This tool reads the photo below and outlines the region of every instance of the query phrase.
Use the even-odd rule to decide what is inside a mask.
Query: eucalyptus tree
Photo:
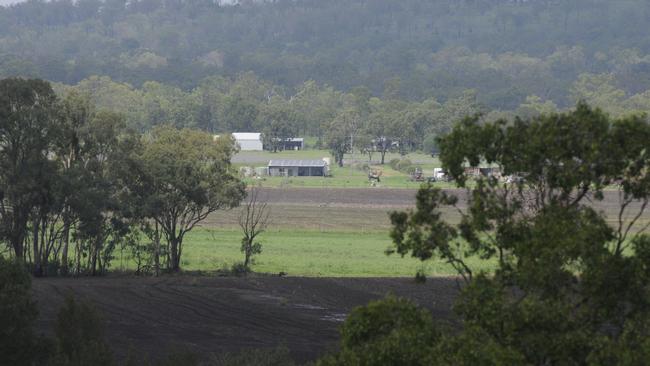
[[[451,333],[438,324],[427,324],[438,335],[425,344],[405,342],[415,334],[422,334],[422,325],[429,322],[428,318],[411,323],[387,324],[377,336],[342,340],[342,353],[323,360],[320,364],[398,364],[418,353],[418,363],[440,365],[559,364],[576,365],[645,364],[650,356],[650,236],[646,231],[648,223],[643,219],[650,200],[650,124],[646,118],[637,116],[615,119],[582,103],[570,112],[537,116],[532,118],[486,122],[477,117],[467,117],[438,140],[442,165],[459,187],[468,190],[463,196],[427,184],[417,192],[415,210],[391,213],[393,247],[388,252],[412,256],[423,261],[435,260],[444,262],[457,271],[459,280],[464,282],[454,308],[463,328]],[[343,327],[342,334],[371,334],[373,319],[413,318],[411,306],[392,310],[388,299],[382,312],[376,304],[358,311]],[[498,166],[505,179],[495,176],[475,178],[469,185],[466,167],[477,167],[483,164]],[[618,205],[608,217],[594,206],[608,196],[607,205]],[[476,261],[492,261],[495,270],[489,273],[475,267]],[[448,222],[444,213],[451,211],[460,215],[460,221]]]
[[[266,149],[276,152],[284,148],[284,142],[291,138],[295,137],[297,129],[297,124],[298,116],[289,103],[281,98],[277,97],[271,100],[268,104],[264,105],[258,118],[262,133],[262,139]]]
[[[142,201],[145,206],[145,215],[151,218],[159,226],[167,245],[167,262],[169,271],[180,271],[184,236],[216,210],[233,208],[238,205],[245,195],[244,184],[236,176],[229,162],[236,149],[233,139],[225,137],[214,140],[212,136],[201,131],[186,129],[179,130],[168,126],[154,129],[151,134],[144,137],[142,151],[138,158],[142,175],[138,180],[147,183],[146,189],[139,189]]]
[[[360,114],[354,109],[348,109],[338,113],[336,117],[330,122],[325,135],[326,143],[337,164],[341,167],[343,166],[343,162],[344,154],[351,152],[353,147],[353,137],[355,134],[357,129],[360,125]]]
[[[48,83],[41,80],[29,80],[17,78],[0,80],[0,219],[2,223],[2,236],[9,244],[14,255],[22,261],[25,257],[25,246],[28,224],[34,208],[43,202],[49,182],[48,174],[52,169],[52,163],[47,157],[58,130],[57,126],[59,119],[56,96]]]
[[[641,220],[650,200],[650,123],[642,116],[613,120],[600,111],[581,103],[570,113],[544,115],[530,119],[481,123],[478,117],[467,118],[439,141],[443,167],[460,187],[467,187],[467,210],[462,210],[459,224],[449,224],[440,213],[444,207],[457,207],[458,197],[428,185],[418,192],[415,212],[397,212],[392,214],[394,250],[402,255],[410,254],[422,260],[436,258],[448,262],[466,282],[456,307],[466,329],[456,340],[474,338],[472,342],[453,342],[444,358],[450,363],[461,363],[473,343],[491,344],[492,352],[508,353],[526,364],[586,363],[611,364],[627,360],[633,363],[650,357],[650,287],[650,235],[643,232],[648,225]],[[501,180],[494,177],[480,178],[468,186],[465,166],[476,167],[484,163],[499,166],[502,174],[516,179]],[[591,203],[603,200],[610,186],[617,188],[619,200],[616,214],[608,218]],[[472,268],[467,259],[472,257],[494,261],[497,270],[491,275]]]

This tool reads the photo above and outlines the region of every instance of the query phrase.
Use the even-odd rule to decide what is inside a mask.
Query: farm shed
[[[237,132],[232,134],[240,148],[241,151],[263,151],[263,146],[261,138],[261,133],[243,133]]]
[[[283,141],[283,149],[286,150],[302,150],[304,147],[304,139],[302,138],[290,138]]]
[[[328,172],[328,164],[323,160],[288,160],[281,159],[277,160],[271,160],[268,165],[268,174],[271,176],[325,176]]]

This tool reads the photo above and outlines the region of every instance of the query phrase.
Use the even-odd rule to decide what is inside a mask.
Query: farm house
[[[271,176],[326,176],[328,173],[328,163],[324,160],[290,160],[281,159],[277,160],[271,160],[268,165],[268,174]]]

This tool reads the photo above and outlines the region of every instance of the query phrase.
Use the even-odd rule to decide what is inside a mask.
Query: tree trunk
[[[382,149],[381,152],[381,165],[384,165],[385,163],[385,156],[387,151],[386,149]]]
[[[178,249],[178,240],[176,237],[172,237],[170,242],[171,248],[171,263],[170,263],[172,272],[179,272],[180,270],[180,261]]]
[[[62,254],[61,261],[61,270],[63,275],[67,275],[69,270],[68,265],[69,238],[70,226],[70,220],[68,210],[66,207],[66,212],[64,215],[63,223],[64,227],[62,234],[63,244]]]
[[[15,255],[17,260],[22,261],[20,262],[24,261],[24,255],[23,236],[20,234],[13,234],[15,235],[11,235],[10,241]]]
[[[42,270],[40,261],[39,240],[39,236],[40,220],[34,218],[33,223],[33,254],[32,252],[33,258],[33,272],[34,276],[38,277],[42,276]]]
[[[160,235],[159,231],[158,224],[159,223],[155,222],[154,241],[154,259],[155,275],[159,277],[160,271]]]
[[[253,239],[251,238],[247,238],[246,240],[246,244],[244,252],[245,256],[244,267],[248,269],[250,261],[252,244]]]

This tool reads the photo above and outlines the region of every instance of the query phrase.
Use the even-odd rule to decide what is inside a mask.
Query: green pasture
[[[418,260],[408,257],[402,258],[398,255],[387,256],[383,252],[390,246],[391,241],[386,231],[357,232],[347,231],[288,230],[268,231],[260,236],[259,241],[263,246],[263,251],[255,260],[253,271],[261,273],[275,273],[284,272],[291,276],[340,277],[370,277],[413,276],[418,269],[423,269],[426,274],[432,276],[444,276],[456,274],[452,267],[439,260],[430,260],[423,264]],[[183,270],[215,271],[229,268],[235,263],[244,260],[240,248],[241,233],[233,229],[217,229],[197,228],[186,236],[183,252],[182,265]],[[134,268],[126,253],[118,254],[112,266],[124,269]],[[469,261],[474,268],[489,270],[493,269],[493,264],[474,260]]]
[[[387,153],[386,158],[386,164],[382,165],[378,163],[380,156],[375,152],[370,163],[367,155],[357,153],[345,155],[346,164],[343,168],[334,164],[333,159],[329,177],[266,177],[245,179],[250,184],[256,183],[266,187],[281,187],[285,188],[292,187],[327,188],[365,188],[369,187],[400,188],[418,189],[422,182],[411,182],[408,174],[392,169],[388,163],[393,158],[406,158],[412,161],[414,165],[423,168],[425,176],[432,176],[433,168],[441,166],[438,159],[421,153],[412,153],[404,156],[394,153]],[[300,151],[283,151],[275,153],[269,152],[251,152],[247,151],[238,153],[234,161],[237,168],[245,166],[255,167],[267,165],[269,160],[276,159],[318,159],[331,156],[327,150],[302,150]],[[367,177],[367,171],[363,168],[368,166],[382,171],[381,182],[371,185]],[[452,188],[453,184],[445,183],[435,183],[441,187]]]

